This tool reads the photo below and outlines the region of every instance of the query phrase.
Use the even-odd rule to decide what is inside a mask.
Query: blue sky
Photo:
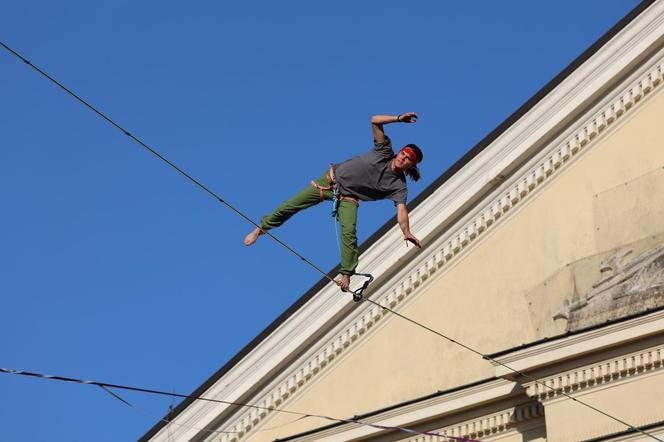
[[[6,4],[0,17],[0,38],[256,220],[322,172],[328,163],[343,160],[371,148],[370,116],[377,113],[419,112],[420,121],[414,125],[385,126],[397,146],[414,141],[424,149],[423,180],[409,186],[413,198],[634,7],[637,0],[422,2],[344,1],[331,2],[24,1]],[[0,196],[3,206],[0,218],[1,367],[12,368],[187,393],[193,391],[317,281],[321,276],[265,237],[249,249],[240,241],[252,227],[6,52],[0,50]],[[97,388],[0,374],[0,441],[120,441],[137,439],[167,412],[171,399],[119,392],[136,407],[130,408]],[[339,261],[328,203],[297,216],[274,233],[323,269],[331,269]],[[361,242],[395,214],[391,202],[363,203],[358,228]]]

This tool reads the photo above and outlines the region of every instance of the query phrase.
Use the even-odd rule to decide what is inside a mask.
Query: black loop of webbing
[[[366,279],[361,287],[352,292],[353,294],[353,301],[358,302],[362,300],[363,298],[363,292],[370,284],[374,279],[374,278],[371,274],[355,273],[353,274],[359,276],[364,276]]]

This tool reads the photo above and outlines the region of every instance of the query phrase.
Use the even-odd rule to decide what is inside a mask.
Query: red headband
[[[416,165],[418,163],[418,159],[417,155],[414,150],[407,146],[406,146],[401,149],[401,150],[407,154]]]

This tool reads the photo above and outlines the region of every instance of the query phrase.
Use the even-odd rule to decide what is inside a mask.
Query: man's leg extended
[[[345,276],[341,280],[350,281],[350,275],[354,274],[356,268],[358,264],[358,251],[356,229],[358,208],[355,202],[348,200],[341,200],[339,207],[338,214],[341,227],[341,264],[340,273]]]
[[[299,211],[320,203],[320,190],[310,185],[282,204],[273,212],[262,219],[260,228],[255,229],[244,238],[244,245],[252,245],[257,239],[264,232],[281,225]],[[323,187],[329,186],[328,180],[324,176],[314,181],[319,185]],[[332,199],[332,191],[327,190],[323,192],[324,199]]]

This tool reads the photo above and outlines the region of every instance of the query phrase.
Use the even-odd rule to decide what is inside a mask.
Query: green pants
[[[358,264],[358,252],[356,231],[357,221],[357,205],[351,200],[341,200],[338,210],[338,217],[341,227],[341,266],[340,273],[349,275],[353,274]],[[281,225],[292,216],[302,210],[318,204],[320,200],[320,190],[310,185],[282,204],[272,213],[264,217],[261,222],[261,228],[266,231]],[[329,184],[325,175],[314,181],[321,186],[326,188]],[[324,200],[333,200],[333,194],[331,190],[323,190]]]

